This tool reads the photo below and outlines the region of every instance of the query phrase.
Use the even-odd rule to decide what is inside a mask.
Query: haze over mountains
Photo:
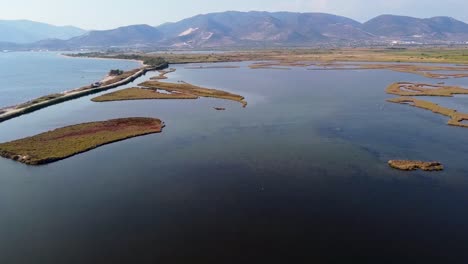
[[[83,35],[86,31],[82,29],[76,27],[70,26],[56,26],[44,23],[37,22],[26,20],[0,20],[0,42],[23,43],[30,43],[46,39],[61,39],[66,40],[78,36]]]
[[[63,49],[124,47],[137,48],[153,47],[168,48],[205,48],[228,47],[263,47],[286,46],[306,46],[330,44],[345,45],[361,45],[386,44],[398,42],[427,44],[442,43],[466,43],[468,39],[468,24],[449,17],[437,17],[425,19],[391,15],[382,15],[363,23],[344,17],[321,13],[263,12],[241,12],[229,11],[227,12],[199,15],[173,23],[168,23],[155,27],[147,25],[132,25],[111,30],[91,31],[79,36],[75,36],[67,40],[49,39],[26,45],[19,45],[19,47],[28,48]],[[0,26],[0,39],[5,38]],[[20,41],[8,41],[11,42],[24,42],[25,37]]]

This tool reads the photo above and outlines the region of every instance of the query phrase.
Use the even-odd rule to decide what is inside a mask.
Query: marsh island
[[[395,169],[406,171],[412,171],[420,169],[420,170],[427,171],[440,171],[444,169],[443,165],[439,162],[428,162],[420,161],[400,160],[390,160],[388,163],[390,167],[394,168]]]
[[[115,119],[106,121],[86,123],[64,127],[34,136],[6,143],[0,144],[0,156],[21,162],[30,165],[38,165],[50,163],[70,157],[74,155],[88,151],[107,144],[139,136],[161,132],[165,124],[160,119],[135,117],[136,118],[129,118]]]

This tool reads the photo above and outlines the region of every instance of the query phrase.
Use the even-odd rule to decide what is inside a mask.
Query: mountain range
[[[85,48],[109,48],[113,47],[130,48],[205,48],[228,47],[264,47],[287,46],[306,46],[330,44],[347,45],[387,44],[396,42],[429,44],[438,43],[466,43],[468,39],[468,24],[449,17],[437,17],[421,19],[412,17],[391,15],[382,15],[363,23],[345,17],[322,13],[264,12],[245,12],[229,11],[220,13],[214,13],[199,15],[173,23],[167,23],[155,27],[147,25],[132,25],[110,30],[90,31],[79,35],[80,29],[72,28],[76,31],[68,31],[68,34],[76,34],[68,39],[57,36],[49,36],[37,42],[19,46],[25,48],[68,49]],[[0,41],[23,43],[26,38],[15,41],[5,39],[0,22]],[[26,35],[18,30],[17,35]]]
[[[82,29],[76,27],[70,26],[56,26],[48,24],[26,20],[0,20],[0,42],[20,43],[30,43],[47,39],[61,39],[66,40],[78,36],[83,35],[86,31]]]

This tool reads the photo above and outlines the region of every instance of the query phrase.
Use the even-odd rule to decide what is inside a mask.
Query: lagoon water
[[[0,52],[0,108],[24,102],[45,95],[69,90],[83,86],[100,80],[108,73],[109,69],[120,69],[127,70],[136,68],[140,65],[135,61],[113,60],[106,60],[75,58],[68,58],[56,52],[10,52],[6,53]]]
[[[239,262],[247,263],[260,256],[262,260],[290,261],[300,257],[311,261],[333,263],[357,259],[376,263],[419,262],[463,263],[467,259],[468,231],[468,165],[466,161],[468,129],[446,126],[447,119],[422,110],[386,102],[385,86],[396,81],[434,81],[417,75],[375,70],[349,71],[308,71],[300,67],[290,71],[247,68],[248,63],[236,63],[240,69],[186,69],[187,65],[175,66],[177,72],[168,75],[171,81],[183,80],[198,85],[226,90],[245,95],[249,104],[244,110],[240,104],[216,99],[135,101],[106,103],[94,103],[87,97],[54,106],[0,124],[0,143],[72,124],[123,117],[140,116],[161,118],[167,126],[162,133],[133,139],[110,145],[55,163],[38,167],[27,166],[0,158],[0,263],[126,263]],[[389,159],[439,160],[447,166],[443,173],[401,172],[390,169],[386,164]],[[468,97],[439,103],[468,107]],[[212,107],[226,107],[228,111],[215,111]],[[140,82],[155,74],[151,73],[135,82]],[[450,81],[462,84],[466,79]]]

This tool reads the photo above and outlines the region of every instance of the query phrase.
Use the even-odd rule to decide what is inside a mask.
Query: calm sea
[[[121,69],[125,70],[132,69],[139,67],[139,63],[132,61],[91,59],[77,58],[72,59],[55,52],[0,52],[0,108],[20,103],[45,95],[69,90],[83,86],[102,79],[107,74],[110,69]]]
[[[247,63],[238,63],[240,69],[211,69],[195,70],[176,65],[177,71],[169,75],[171,81],[182,80],[199,85],[226,90],[245,95],[249,104],[244,110],[240,104],[216,99],[140,101],[93,103],[90,96],[51,107],[0,124],[0,142],[21,138],[63,126],[89,121],[136,116],[161,118],[167,125],[163,133],[136,138],[107,146],[55,163],[39,167],[28,166],[0,158],[0,263],[266,263],[296,263],[301,259],[310,263],[468,263],[468,162],[468,129],[446,126],[447,118],[408,106],[386,103],[385,86],[396,81],[438,82],[417,75],[375,70],[349,71],[311,71],[301,68],[290,70],[250,70]],[[447,168],[443,173],[401,172],[390,169],[386,164],[389,159],[441,160]],[[442,105],[468,107],[468,97],[439,100]],[[88,66],[77,71],[89,70],[96,63],[109,63],[111,67],[113,62],[90,61]],[[447,81],[464,85],[466,79]],[[226,107],[227,111],[214,111],[212,107]],[[151,73],[134,83],[149,79]],[[22,72],[11,83],[22,79]],[[65,58],[63,64],[76,62]]]

